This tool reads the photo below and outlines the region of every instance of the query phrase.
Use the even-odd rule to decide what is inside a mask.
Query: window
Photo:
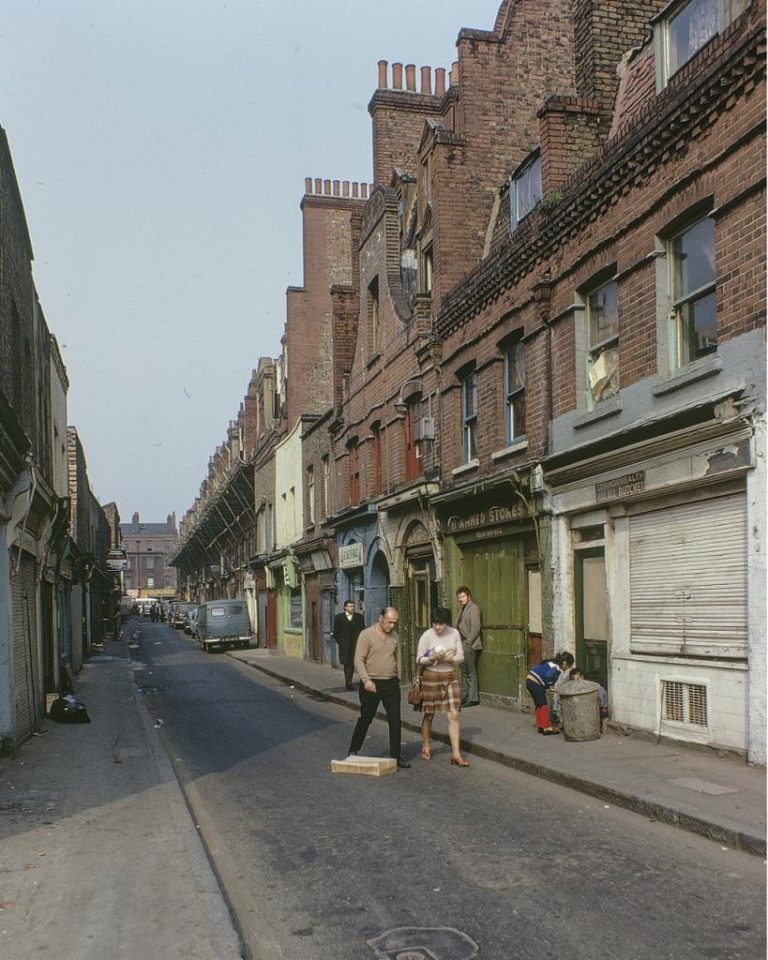
[[[348,449],[349,503],[354,506],[360,503],[360,483],[359,460],[359,454],[358,441],[355,439],[349,442]]]
[[[422,293],[431,295],[433,287],[433,254],[432,247],[430,246],[423,251],[422,262]]]
[[[315,474],[313,465],[307,468],[307,495],[308,523],[312,526],[315,522]]]
[[[614,280],[598,287],[586,295],[586,333],[587,341],[586,364],[587,407],[592,410],[596,404],[616,394],[619,389],[618,286]]]
[[[270,501],[266,506],[266,528],[265,532],[266,536],[266,550],[267,552],[272,550],[274,546],[274,510],[273,505]]]
[[[154,577],[147,577],[147,588],[151,589],[155,587]]]
[[[330,513],[330,467],[329,458],[327,455],[322,457],[322,503],[323,517],[326,518]]]
[[[370,344],[370,355],[374,356],[379,353],[380,347],[380,318],[379,283],[377,277],[371,283],[368,288],[368,302],[369,322]]]
[[[154,556],[150,557],[146,557],[145,564],[145,568],[148,570],[154,570],[155,564],[155,560]]]
[[[525,359],[524,346],[521,339],[518,338],[504,348],[504,383],[505,405],[505,442],[510,444],[523,438],[526,434],[525,411]]]
[[[672,369],[679,368],[717,350],[717,335],[715,289],[715,245],[714,222],[710,217],[698,221],[670,238],[667,243],[668,281],[671,302],[670,307]]]
[[[382,462],[382,435],[381,428],[379,423],[374,423],[371,428],[372,434],[372,487],[374,495],[380,495],[383,491]]]
[[[511,223],[513,231],[519,224],[533,209],[542,196],[541,162],[537,152],[533,158],[526,160],[510,178]]]
[[[661,59],[663,66],[663,80],[667,80],[695,55],[705,44],[723,30],[738,16],[748,8],[750,0],[688,0],[671,6],[668,11],[660,21]]]
[[[462,441],[463,463],[469,463],[477,458],[477,376],[476,371],[472,370],[461,379],[461,407]]]
[[[422,474],[422,468],[418,438],[418,426],[421,414],[421,397],[417,394],[409,397],[406,410],[404,427],[405,449],[405,477],[407,481],[414,480]]]
[[[164,549],[165,553],[169,553],[170,551],[170,541],[165,541],[164,544]]]

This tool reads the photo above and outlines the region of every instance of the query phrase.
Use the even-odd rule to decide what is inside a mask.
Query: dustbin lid
[[[562,697],[576,696],[596,692],[599,690],[599,684],[595,682],[586,680],[569,680],[557,688],[558,695]]]

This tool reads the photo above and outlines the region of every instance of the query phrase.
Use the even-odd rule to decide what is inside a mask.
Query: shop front
[[[563,601],[558,613],[561,632],[572,639],[577,661],[588,677],[602,683],[609,691],[612,718],[622,724],[666,737],[749,752],[751,716],[760,716],[763,708],[750,698],[751,671],[761,670],[764,685],[764,657],[754,653],[766,636],[750,629],[749,600],[758,584],[750,563],[762,523],[752,490],[758,485],[753,429],[746,423],[714,421],[626,450],[548,471],[559,551],[555,563],[561,579]]]
[[[516,495],[510,483],[475,495],[454,493],[435,499],[444,539],[443,546],[447,597],[456,619],[458,612],[456,593],[459,586],[467,586],[481,610],[483,626],[483,649],[477,660],[481,702],[516,709],[525,703],[525,677],[529,666],[542,657],[542,574],[539,546],[541,537],[539,517],[532,516],[528,502]]]

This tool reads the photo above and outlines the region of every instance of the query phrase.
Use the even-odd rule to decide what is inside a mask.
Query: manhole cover
[[[40,815],[53,813],[57,811],[61,802],[62,793],[58,791],[49,791],[32,789],[23,791],[9,790],[0,792],[0,814],[15,814],[20,813],[30,815]]]
[[[389,960],[472,960],[479,954],[479,947],[469,936],[453,928],[441,927],[403,927],[390,930],[367,942],[377,957]]]

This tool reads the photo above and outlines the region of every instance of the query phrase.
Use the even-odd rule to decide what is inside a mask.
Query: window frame
[[[587,411],[595,410],[602,403],[620,393],[620,329],[619,306],[619,287],[614,265],[607,276],[605,272],[582,292],[584,307],[584,336],[585,340],[584,351],[584,385]],[[611,288],[615,291],[615,331],[608,336],[593,339],[594,316],[592,302],[594,297]],[[603,354],[614,349],[617,353],[616,387],[613,391],[597,397],[590,383],[590,372]]]
[[[510,176],[509,184],[510,219],[512,232],[516,230],[526,217],[531,214],[543,196],[541,160],[540,150],[538,148],[526,157]],[[521,214],[520,209],[520,185],[528,182],[528,178],[533,170],[538,170],[538,195],[534,197],[532,190],[528,206]]]
[[[669,361],[671,372],[678,371],[707,356],[717,353],[717,312],[716,291],[717,283],[716,224],[710,214],[701,212],[692,216],[664,236],[666,275],[666,291],[668,306],[668,321]],[[677,267],[688,254],[675,254],[675,244],[703,223],[709,223],[711,232],[712,266],[711,279],[690,289],[681,289]],[[713,346],[699,352],[692,351],[690,345],[690,330],[686,333],[683,325],[692,321],[684,317],[685,309],[711,298],[715,334]],[[695,332],[695,315],[691,324]]]
[[[357,437],[349,440],[347,445],[348,467],[349,495],[349,502],[350,506],[356,506],[360,504],[360,475],[359,452],[359,443]]]
[[[314,526],[316,519],[316,505],[315,501],[316,495],[315,472],[313,465],[309,465],[306,470],[307,480],[307,517],[309,526]]]
[[[368,285],[368,305],[370,348],[369,352],[371,357],[378,355],[381,346],[380,307],[379,278],[377,274]]]
[[[371,467],[372,491],[375,496],[381,495],[383,491],[382,448],[382,431],[380,422],[377,422],[371,425]]]
[[[716,37],[722,33],[740,16],[750,7],[752,0],[713,0],[717,7],[717,27],[679,62],[673,51],[673,26],[679,20],[684,11],[692,9],[698,4],[704,5],[711,0],[674,0],[653,20],[658,69],[657,90],[663,89],[687,63],[700,53],[702,49]]]
[[[526,363],[525,348],[522,331],[514,333],[502,346],[503,354],[504,427],[504,434],[505,444],[509,446],[523,441],[527,437],[526,430],[526,399],[525,395],[526,387]],[[511,371],[515,365],[511,363],[511,353],[519,351],[522,356],[522,383],[511,384]],[[516,430],[515,425],[522,419],[522,430]],[[519,412],[519,407],[522,402],[522,413]]]
[[[466,371],[460,376],[461,424],[462,436],[462,463],[468,464],[477,461],[477,371],[474,366]],[[468,409],[468,397],[472,398],[471,411]]]

